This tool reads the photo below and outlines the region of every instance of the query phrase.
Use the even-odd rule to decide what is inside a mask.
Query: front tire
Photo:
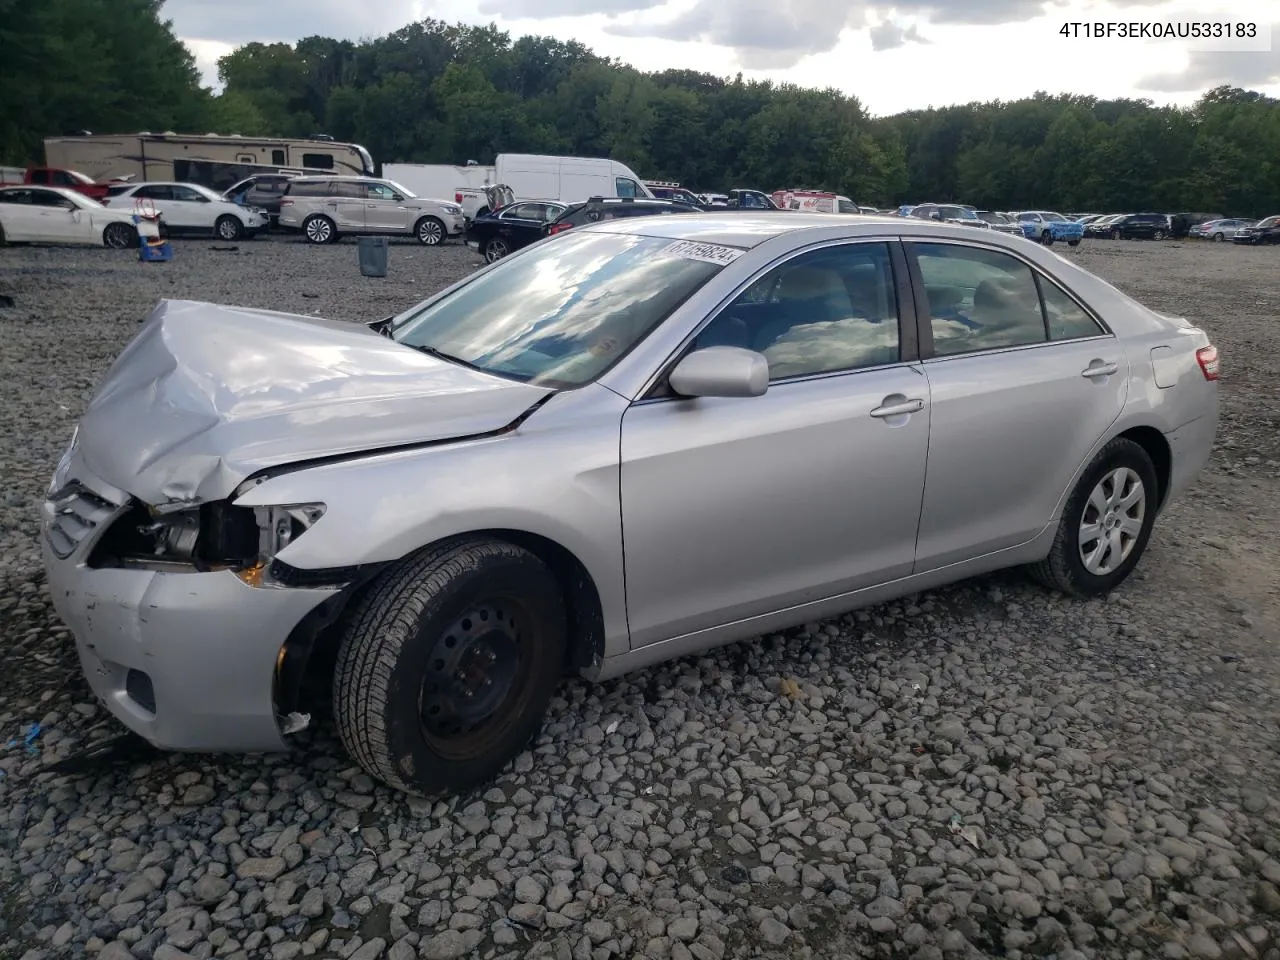
[[[217,237],[225,242],[234,242],[240,240],[245,233],[243,225],[239,219],[232,215],[223,215],[216,220],[214,229]]]
[[[1067,241],[1069,246],[1074,247],[1078,246],[1082,240],[1078,239],[1073,239],[1068,241]]]
[[[1044,560],[1029,569],[1033,577],[1045,585],[1072,596],[1086,598],[1105,594],[1123,582],[1136,566],[1149,540],[1157,511],[1158,481],[1151,459],[1143,448],[1127,438],[1115,438],[1103,447],[1088,466],[1067,501],[1050,552]]]
[[[1116,229],[1111,232],[1110,236],[1112,240],[1118,240],[1122,239],[1122,234],[1120,230]]]
[[[424,217],[415,225],[415,235],[420,243],[427,246],[433,246],[443,244],[447,236],[443,222],[436,217]]]
[[[1161,230],[1156,230],[1153,235],[1153,239],[1157,241],[1161,241],[1165,239],[1166,235],[1165,231]]]
[[[311,243],[319,245],[335,242],[337,235],[335,224],[328,217],[321,215],[313,215],[305,220],[302,226],[302,232],[305,239]]]
[[[136,228],[128,224],[120,222],[115,222],[107,225],[103,231],[103,245],[111,249],[127,249],[138,246],[139,240]]]
[[[352,614],[339,649],[334,681],[334,710],[340,736],[347,751],[372,776],[399,790],[425,796],[437,796],[464,791],[493,779],[535,737],[565,664],[567,621],[560,586],[547,566],[534,555],[504,540],[457,540],[420,551],[380,577]]]
[[[1051,246],[1054,242],[1054,238],[1052,232],[1047,229],[1041,233],[1041,243],[1046,246]]]

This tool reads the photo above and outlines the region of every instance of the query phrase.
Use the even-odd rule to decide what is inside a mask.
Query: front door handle
[[[919,398],[901,399],[886,397],[882,405],[872,410],[870,416],[876,418],[886,418],[900,416],[918,412],[923,409],[924,401]]]
[[[1091,379],[1105,377],[1113,375],[1118,371],[1118,364],[1114,362],[1106,363],[1095,359],[1087,368],[1080,372],[1082,377]]]

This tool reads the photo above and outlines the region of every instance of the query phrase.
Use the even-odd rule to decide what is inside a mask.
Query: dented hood
[[[105,481],[155,506],[189,504],[225,498],[247,477],[265,468],[311,459],[407,444],[453,439],[497,430],[511,423],[552,391],[500,378],[427,356],[359,325],[305,316],[168,299],[153,309],[139,335],[120,355],[79,423],[77,443],[84,466]]]

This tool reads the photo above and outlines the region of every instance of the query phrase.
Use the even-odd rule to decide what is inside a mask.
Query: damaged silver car
[[[1191,483],[1208,456],[1217,423],[1218,353],[1198,327],[1152,312],[1064,258],[1011,237],[921,221],[747,212],[608,221],[544,240],[497,262],[395,317],[365,325],[196,302],[163,301],[109,371],[57,466],[44,507],[43,551],[54,605],[73,632],[87,681],[116,718],[159,747],[191,751],[276,751],[308,720],[315,686],[330,691],[341,741],[367,772],[397,788],[435,796],[489,780],[531,741],[559,679],[573,670],[595,679],[1017,564],[1068,595],[1095,596],[1123,583],[1142,555],[1158,512]]]

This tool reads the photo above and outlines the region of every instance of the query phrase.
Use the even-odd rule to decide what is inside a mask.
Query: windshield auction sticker
[[[731,263],[746,252],[737,248],[723,245],[690,241],[676,241],[662,249],[665,254],[717,264],[722,266]]]

